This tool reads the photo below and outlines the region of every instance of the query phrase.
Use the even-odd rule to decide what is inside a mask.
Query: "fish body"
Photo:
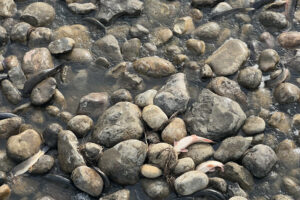
[[[0,120],[1,120],[14,117],[20,117],[18,115],[11,113],[0,113]]]
[[[31,92],[36,85],[45,79],[49,77],[54,75],[60,71],[64,65],[65,64],[61,64],[56,67],[51,69],[47,69],[39,72],[33,75],[30,79],[25,82],[24,87],[22,91],[22,95],[25,97],[27,97]]]
[[[105,32],[106,32],[106,28],[100,21],[95,18],[91,17],[87,17],[82,20],[84,20],[95,24]]]
[[[186,152],[189,150],[185,149],[192,144],[200,142],[211,143],[215,143],[211,140],[206,138],[200,137],[196,135],[190,135],[192,136],[188,136],[183,138],[177,142],[174,142],[174,148],[175,152],[179,153],[182,152]]]
[[[212,172],[215,171],[216,168],[220,168],[223,173],[224,171],[224,164],[218,161],[210,160],[212,161],[208,161],[204,162],[197,166],[196,170],[200,171],[204,173],[208,172]]]

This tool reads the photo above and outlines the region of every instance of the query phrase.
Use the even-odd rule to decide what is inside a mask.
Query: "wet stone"
[[[221,192],[225,193],[227,190],[227,183],[224,179],[217,177],[211,177],[213,178],[209,178],[209,186]]]
[[[218,37],[221,30],[220,26],[215,22],[209,22],[207,23],[202,25],[196,28],[193,32],[194,35],[200,39],[206,41],[204,40],[209,40],[216,39]]]
[[[161,169],[164,169],[165,166],[168,161],[169,156],[172,155],[172,160],[171,158],[169,165],[171,170],[177,163],[177,152],[176,154],[172,146],[166,143],[156,143],[158,144],[153,144],[149,146],[149,148],[147,156],[149,160],[149,163],[153,164],[157,166]]]
[[[39,185],[39,182],[38,182],[31,178],[22,176],[19,176],[14,178],[14,184],[11,185],[12,192],[20,196],[28,196],[33,194],[36,193]]]
[[[26,22],[32,25],[33,26],[45,26],[51,24],[55,17],[55,12],[54,8],[50,5],[46,3],[42,2],[37,2],[31,4],[26,7],[22,14],[21,19]]]
[[[162,132],[161,135],[163,141],[172,145],[174,144],[174,141],[178,141],[183,138],[187,135],[186,127],[184,122],[181,118],[177,118],[177,117],[173,119],[172,120],[165,128]]]
[[[296,180],[296,179],[292,177],[287,177],[287,176],[283,178],[283,187],[286,192],[290,195],[297,198],[298,196],[299,198],[300,192],[300,185],[298,184],[298,180]]]
[[[12,41],[24,44],[26,44],[28,39],[28,32],[32,27],[31,25],[25,22],[22,22],[15,24],[12,28],[10,37]]]
[[[144,177],[149,178],[151,179],[156,178],[162,175],[162,170],[157,167],[153,165],[148,164],[144,164],[141,168],[141,173]]]
[[[177,193],[178,193],[181,195],[189,195],[195,192],[203,189],[206,188],[209,182],[207,175],[199,171],[190,171],[188,172],[187,172],[177,178],[176,178],[174,186]]]
[[[72,117],[73,119],[73,116],[70,112],[64,111],[59,114],[59,118],[64,122],[67,123]]]
[[[137,24],[133,26],[130,29],[130,33],[133,38],[141,38],[148,35],[149,34],[149,30],[140,24]]]
[[[278,37],[278,41],[281,46],[285,48],[291,48],[298,47],[300,44],[300,32],[292,31],[290,32],[285,32],[281,33]]]
[[[56,82],[55,78],[51,77],[50,77],[41,82],[37,85],[36,85],[32,91],[31,96],[31,100],[32,104],[36,105],[40,105],[44,104],[50,100],[54,94],[55,92],[56,86]]]
[[[1,120],[0,121],[0,138],[2,139],[6,139],[11,136],[17,134],[22,123],[23,123],[23,119],[19,117],[11,117],[13,118],[9,118]]]
[[[100,195],[102,191],[103,187],[103,181],[100,175],[94,170],[93,169],[86,166],[80,166],[73,170],[73,171],[71,175],[71,178],[73,182],[76,187],[92,196],[96,197]]]
[[[5,149],[4,150],[0,150],[0,170],[7,173],[11,171],[16,164],[15,161],[8,157],[8,156]]]
[[[20,92],[10,81],[6,79],[6,80],[1,81],[1,89],[3,93],[6,97],[12,104],[16,104],[20,103],[20,102],[22,99],[21,93]]]
[[[124,59],[125,60],[132,61],[136,60],[139,56],[139,54],[141,46],[141,42],[138,38],[134,38],[125,42],[122,47],[122,51]]]
[[[131,102],[132,100],[132,96],[130,92],[128,90],[124,89],[121,89],[114,91],[112,95],[111,96],[111,100],[112,104],[115,104],[119,102]]]
[[[230,10],[232,9],[232,7],[229,3],[225,2],[221,2],[219,3],[213,8],[212,13],[213,14],[215,14]]]
[[[230,137],[223,140],[221,144],[214,154],[214,158],[221,161],[223,163],[230,161],[235,161],[239,159],[246,151],[250,146],[252,141],[252,138],[250,137],[234,136],[236,137]]]
[[[130,26],[126,24],[122,24],[118,25],[114,25],[110,27],[106,30],[106,34],[109,35],[113,35],[117,40],[126,41],[129,34]]]
[[[147,142],[150,144],[156,144],[160,142],[160,137],[158,133],[154,132],[148,132],[146,135]]]
[[[52,40],[53,35],[53,31],[51,29],[44,27],[38,27],[31,31],[31,32],[28,39],[28,45],[30,48],[47,47]]]
[[[68,8],[69,6],[70,10],[77,14],[85,14],[89,13],[93,11],[97,8],[95,4],[91,3],[70,3],[69,5],[68,3]]]
[[[164,27],[159,27],[161,28],[156,28],[153,33],[152,33],[150,37],[150,41],[157,46],[161,45],[169,41],[173,36],[173,32],[168,28]]]
[[[185,34],[190,34],[195,28],[193,21],[193,20],[190,16],[186,16],[186,17],[179,18],[175,20],[173,30],[175,33],[180,35]]]
[[[215,0],[192,0],[192,6],[196,7],[207,6],[211,6],[217,3],[219,1]]]
[[[99,158],[102,156],[103,152],[103,147],[97,144],[90,142],[88,142],[80,146],[80,151],[84,158],[86,160],[90,162],[98,162]]]
[[[149,105],[153,105],[153,100],[156,94],[157,94],[157,90],[151,89],[149,90],[148,90],[142,93],[138,94],[135,98],[135,104],[139,106],[140,107],[144,107]]]
[[[76,116],[69,120],[68,123],[68,127],[76,136],[80,138],[85,136],[93,127],[93,120],[89,117],[85,115],[76,115]]]
[[[98,165],[101,170],[108,175],[110,179],[119,184],[123,185],[134,184],[138,182],[139,178],[140,167],[142,166],[146,158],[147,150],[147,145],[139,140],[131,139],[119,143],[113,147],[105,151],[99,161]]]
[[[203,13],[198,9],[195,8],[191,9],[191,10],[190,14],[193,19],[193,20],[198,21],[202,19],[203,17]]]
[[[47,126],[43,132],[42,134],[43,136],[44,141],[49,147],[54,148],[58,145],[57,144],[58,136],[59,132],[63,130],[61,126],[60,125],[56,123],[54,123],[47,125]]]
[[[7,142],[7,152],[9,156],[15,160],[20,161],[22,161],[30,157],[39,151],[42,140],[40,136],[37,132],[32,129],[29,129],[17,135],[13,136],[10,137]]]
[[[260,84],[262,79],[262,74],[261,70],[257,69],[253,67],[246,67],[240,71],[238,75],[238,79],[237,80],[240,85],[248,89],[253,89],[257,88]]]
[[[280,131],[287,134],[291,127],[290,120],[285,114],[286,113],[280,112],[274,112],[271,116],[269,120],[268,119],[268,124],[274,127],[275,128],[279,129]]]
[[[153,199],[155,199],[160,200],[165,199],[169,196],[170,192],[170,189],[168,183],[164,180],[160,178],[161,179],[142,179],[141,181],[143,189],[147,195]]]
[[[120,190],[111,194],[101,197],[99,200],[130,200],[130,190],[126,189],[121,189],[123,190]]]
[[[206,62],[213,70],[217,75],[221,75],[225,76],[234,74],[248,58],[250,53],[247,47],[246,43],[242,42],[241,40],[235,39],[228,39],[230,40],[226,40],[224,44],[220,47],[210,56],[207,58]]]
[[[80,48],[73,48],[71,52],[61,55],[63,56],[61,57],[69,61],[78,63],[87,64],[91,63],[93,60],[92,54],[91,53],[88,49]]]
[[[3,17],[11,17],[15,15],[17,11],[16,5],[14,1],[12,0],[4,0],[0,1],[0,16]]]
[[[244,132],[248,135],[254,135],[263,132],[265,129],[265,122],[262,118],[255,116],[251,116],[246,119],[245,123],[242,128]]]
[[[266,27],[274,27],[279,29],[283,29],[284,28],[288,25],[288,22],[286,18],[283,14],[277,12],[269,11],[262,11],[259,16],[259,20],[263,26],[264,25]]]
[[[5,66],[5,69],[6,67],[9,71],[10,70],[16,67],[20,66],[20,63],[17,57],[18,56],[12,55],[10,56],[8,56],[2,61]]]
[[[279,144],[276,151],[276,154],[278,158],[279,163],[284,166],[288,169],[292,169],[298,167],[299,165],[300,160],[299,153],[298,154],[295,150],[297,147],[294,141],[287,139],[286,139],[279,143]]]
[[[122,74],[121,78],[117,80],[117,85],[121,86],[129,90],[140,91],[140,90],[144,90],[145,86],[143,79],[138,75],[137,74],[126,71]]]
[[[167,116],[158,106],[153,105],[149,105],[145,107],[144,108],[142,112],[142,116],[143,120],[147,123],[148,126],[155,130],[158,129],[164,124],[168,121],[168,117]]]
[[[154,99],[154,104],[158,106],[165,112],[167,116],[171,116],[174,113],[178,111],[183,112],[187,109],[187,105],[190,98],[189,91],[188,93],[187,86],[186,78],[185,74],[181,73],[177,73],[177,74],[172,75],[168,80],[164,86],[159,90]]]
[[[180,175],[186,172],[191,171],[195,169],[195,164],[192,158],[188,157],[183,158],[179,159],[178,160],[178,161],[174,169],[173,170],[174,174],[179,175]]]
[[[274,70],[276,66],[280,59],[279,55],[278,54],[275,50],[271,49],[267,49],[263,51],[262,51],[259,57],[259,66],[261,70],[265,72],[265,71],[269,71]]]
[[[9,70],[8,73],[9,78],[15,87],[20,90],[23,89],[24,85],[26,81],[26,78],[24,73],[20,65],[19,65],[17,66],[16,66]]]
[[[246,192],[242,189],[238,183],[231,183],[233,184],[229,184],[228,187],[227,191],[230,197],[231,196],[240,197],[247,198],[248,196]]]
[[[46,155],[42,155],[44,156],[41,156],[35,164],[29,169],[29,173],[34,174],[43,174],[49,172],[52,167],[53,167],[54,163],[54,158],[52,156]]]
[[[300,114],[295,114],[293,117],[292,124],[294,128],[300,129]]]
[[[58,40],[56,40],[50,43],[48,47],[49,49],[52,54],[56,54],[65,53],[72,50],[74,46],[75,42],[72,38],[68,38],[66,37],[67,38],[62,38]]]
[[[187,39],[186,45],[189,50],[194,53],[199,55],[204,54],[205,50],[205,43],[203,41],[194,39],[189,39],[188,41]]]
[[[286,195],[278,194],[280,195],[276,195],[272,197],[272,200],[293,200],[293,198],[287,195]]]
[[[197,143],[191,145],[187,148],[188,150],[188,152],[185,152],[181,153],[180,157],[183,158],[189,157],[192,158],[196,166],[197,165],[198,165],[206,160],[212,156],[213,156],[214,152],[214,150],[210,144]]]
[[[214,74],[210,66],[206,64],[200,68],[200,77],[203,78],[211,78],[215,75]]]
[[[8,39],[8,35],[6,29],[4,27],[0,26],[0,47],[1,47],[7,44]]]
[[[286,104],[291,103],[298,102],[300,97],[300,90],[296,85],[289,83],[281,83],[275,88],[274,95],[274,96],[277,102],[278,102],[281,104]]]

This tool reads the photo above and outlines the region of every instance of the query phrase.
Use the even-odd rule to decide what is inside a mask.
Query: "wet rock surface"
[[[56,86],[56,81],[54,78],[50,77],[51,78],[46,79],[37,85],[32,91],[30,98],[31,98],[31,102],[35,105],[41,105],[47,102],[51,99],[55,92]]]
[[[93,120],[87,116],[85,115],[78,115],[69,120],[68,124],[68,128],[78,137],[84,137],[93,127]]]
[[[150,197],[154,199],[164,199],[168,197],[170,193],[170,189],[168,184],[165,180],[161,179],[155,179],[151,180],[147,179],[142,179],[142,186],[146,194]]]

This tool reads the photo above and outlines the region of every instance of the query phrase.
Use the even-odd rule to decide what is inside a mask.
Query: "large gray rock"
[[[287,19],[286,19],[285,15],[282,14],[278,12],[268,11],[263,11],[265,12],[261,12],[259,16],[259,20],[261,24],[267,27],[278,28],[278,29],[282,29],[286,27],[287,27],[288,23]]]
[[[60,166],[63,171],[67,173],[71,173],[74,169],[80,166],[85,165],[85,162],[82,156],[79,152],[78,150],[79,144],[77,139],[74,133],[70,131],[66,130],[62,131],[60,131],[58,135],[58,146],[57,144],[58,150],[58,159]]]
[[[56,79],[52,77],[49,77],[41,82],[35,86],[31,93],[31,96],[30,96],[32,104],[35,105],[40,105],[44,104],[50,100],[54,94],[55,93],[56,85]]]
[[[247,44],[242,41],[237,39],[229,39],[210,56],[208,58],[206,61],[207,64],[211,66],[214,72],[218,75],[225,76],[234,74],[248,58],[250,54],[250,52],[246,45]]]
[[[175,181],[174,187],[175,187],[176,192],[180,194],[181,195],[189,195],[194,193],[195,192],[203,189],[206,188],[209,182],[207,175],[199,171],[189,171],[178,177]]]
[[[179,156],[186,158],[184,157],[188,157],[192,158],[196,166],[197,165],[198,165],[206,160],[214,154],[214,150],[210,144],[200,143],[190,145],[187,149],[188,149],[188,152],[184,152]]]
[[[0,3],[0,16],[3,17],[10,17],[14,16],[17,11],[15,2],[12,0],[1,0]]]
[[[126,185],[131,184],[135,184],[139,180],[139,176],[140,168],[143,164],[146,158],[147,150],[147,145],[139,140],[132,139],[124,141],[105,151],[100,159],[98,164],[100,169],[109,176],[109,178],[119,184]]]
[[[141,121],[141,112],[139,108],[135,105],[129,102],[119,102],[105,111],[101,117],[98,120],[97,124],[95,125],[95,129],[93,133],[93,137],[97,143],[105,146],[110,147],[122,141],[129,139],[139,139],[142,135],[144,130],[143,125]]]
[[[134,15],[138,14],[142,11],[143,7],[143,2],[138,0],[112,0],[108,1],[104,0],[100,0],[100,9],[98,13],[97,14],[96,18],[107,23],[116,18],[122,15]]]
[[[181,73],[177,73],[177,74],[172,75],[167,82],[158,92],[154,99],[154,104],[158,106],[169,116],[178,111],[183,112],[186,110],[188,102],[190,98],[189,93],[187,89],[186,77],[185,74]]]
[[[142,181],[141,181],[143,189],[147,195],[153,199],[155,199],[160,200],[165,199],[169,196],[170,192],[170,189],[168,184],[164,179],[160,178],[156,179],[142,179]]]
[[[261,178],[267,175],[271,170],[274,165],[277,161],[278,159],[275,153],[269,146],[261,144],[258,144],[253,147],[247,151],[242,161],[243,165],[256,177]]]
[[[234,137],[230,137],[223,140],[221,144],[215,153],[214,156],[215,159],[219,160],[224,163],[230,161],[234,161],[239,159],[245,152],[249,147],[251,145],[252,139],[253,138],[249,137],[236,136]]]
[[[219,96],[215,94],[209,90],[203,89],[200,94],[197,102],[193,103],[192,107],[187,111],[185,118],[186,124],[189,131],[198,135],[204,137],[214,140],[220,140],[226,137],[236,134],[239,129],[243,124],[246,118],[245,114],[241,108],[238,103],[226,97]]]

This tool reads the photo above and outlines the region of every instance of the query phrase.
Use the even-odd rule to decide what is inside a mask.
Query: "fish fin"
[[[214,172],[215,170],[215,168],[212,168],[207,171],[211,172]]]
[[[182,149],[181,152],[188,152],[188,150],[186,149]]]

